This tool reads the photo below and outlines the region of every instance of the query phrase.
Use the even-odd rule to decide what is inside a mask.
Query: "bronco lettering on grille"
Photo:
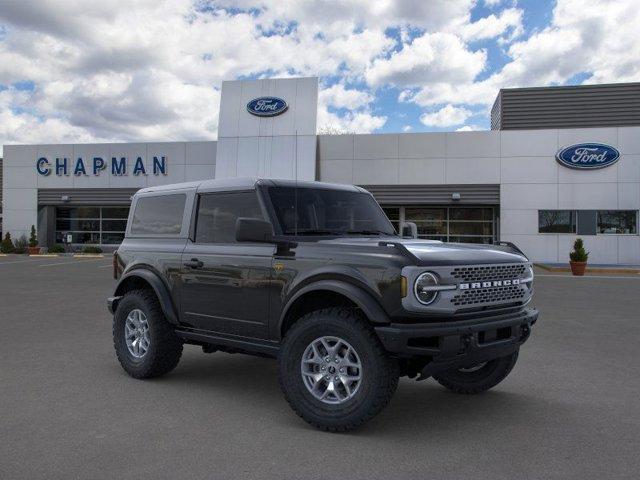
[[[460,283],[457,287],[461,290],[465,290],[486,288],[508,286],[521,284],[519,279],[510,279],[508,280],[499,280],[479,282],[465,283]]]

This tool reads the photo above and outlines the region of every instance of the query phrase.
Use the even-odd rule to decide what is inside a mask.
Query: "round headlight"
[[[429,305],[436,299],[438,292],[436,289],[431,289],[438,285],[438,279],[433,273],[427,272],[420,275],[416,280],[414,286],[414,294],[419,302],[424,305]]]

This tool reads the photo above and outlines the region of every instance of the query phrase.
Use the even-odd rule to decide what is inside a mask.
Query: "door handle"
[[[204,266],[203,262],[197,259],[197,258],[193,258],[189,261],[184,262],[184,266],[187,267],[195,269],[201,268]]]

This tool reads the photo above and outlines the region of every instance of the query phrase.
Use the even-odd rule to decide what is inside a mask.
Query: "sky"
[[[640,8],[636,0],[110,0],[3,0],[0,5],[0,144],[216,140],[221,84],[223,80],[304,76],[319,76],[318,131],[348,133],[488,130],[490,109],[500,88],[531,86],[640,81]]]

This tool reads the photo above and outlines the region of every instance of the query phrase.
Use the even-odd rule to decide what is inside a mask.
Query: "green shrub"
[[[7,254],[9,253],[13,253],[14,249],[14,246],[9,232],[7,232],[5,236],[0,245],[0,251],[3,253]]]
[[[29,240],[29,247],[36,247],[38,246],[38,242],[36,230],[34,225],[32,225],[31,228]]]
[[[577,238],[574,243],[573,250],[570,254],[570,260],[574,262],[587,262],[589,254],[584,248],[583,239]]]
[[[27,252],[28,241],[26,236],[22,234],[19,238],[14,241],[14,253],[19,254],[23,254]]]
[[[83,248],[82,253],[91,254],[99,254],[103,252],[101,248],[96,246],[87,246]]]
[[[48,253],[65,253],[65,248],[63,245],[59,244],[56,244],[48,248]]]

